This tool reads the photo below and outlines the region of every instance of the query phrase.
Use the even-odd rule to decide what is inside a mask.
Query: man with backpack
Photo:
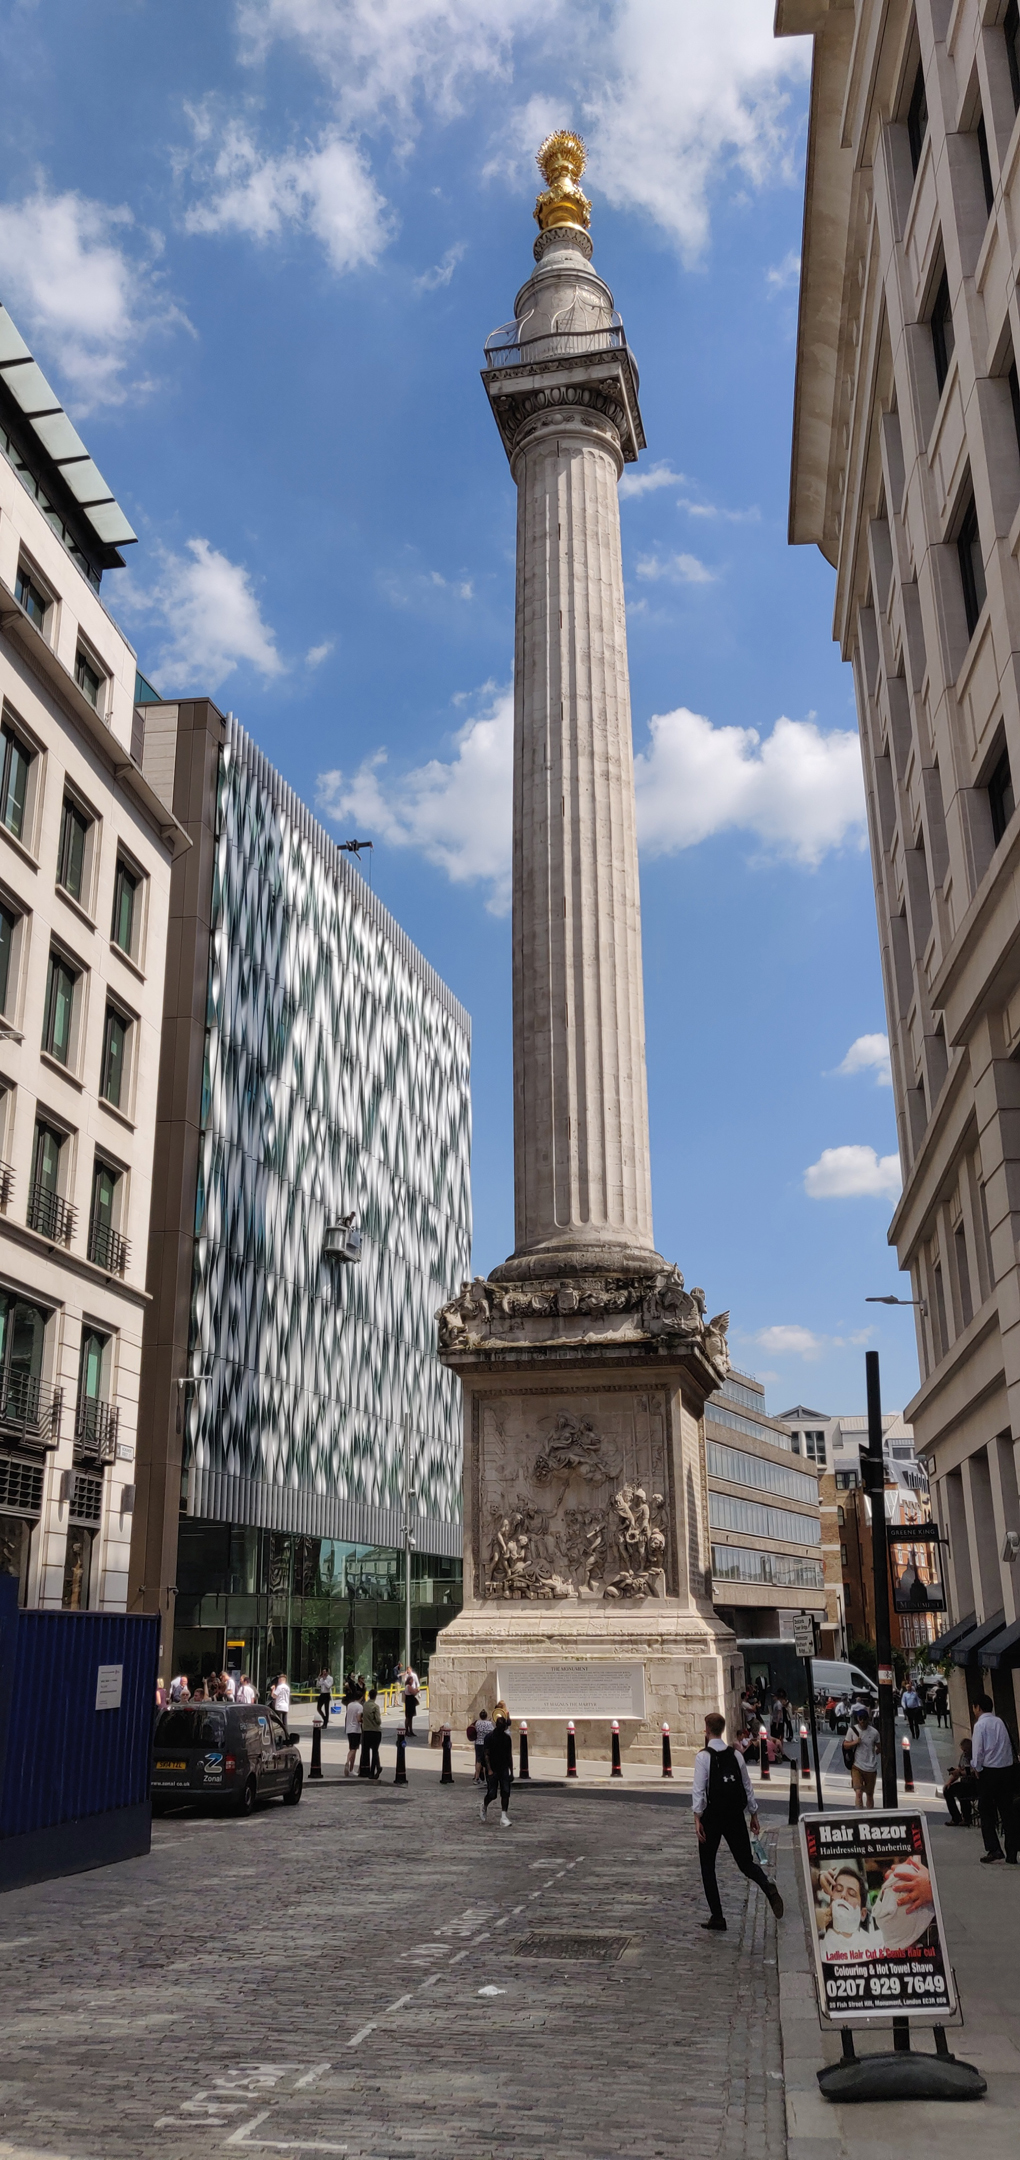
[[[740,1871],[763,1891],[777,1919],[784,1915],[783,1897],[752,1856],[746,1814],[750,1809],[751,1829],[757,1838],[760,1826],[753,1788],[743,1759],[724,1741],[725,1717],[715,1711],[705,1716],[706,1746],[696,1755],[692,1804],[694,1812],[703,1885],[710,1910],[710,1919],[701,1925],[709,1931],[725,1931],[727,1923],[723,1915],[716,1875],[716,1857],[720,1843],[724,1838]]]

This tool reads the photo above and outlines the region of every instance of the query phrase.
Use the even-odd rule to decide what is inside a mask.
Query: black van
[[[302,1796],[303,1768],[296,1738],[288,1736],[278,1715],[269,1706],[215,1703],[170,1706],[159,1713],[154,1734],[151,1788],[154,1815],[170,1806],[211,1801],[241,1815],[249,1815],[260,1797],[280,1796],[287,1805],[296,1805]]]

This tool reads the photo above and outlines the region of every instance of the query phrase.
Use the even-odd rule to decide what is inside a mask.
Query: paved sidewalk
[[[945,1828],[945,1806],[936,1794],[935,1767],[955,1758],[949,1737],[927,1725],[912,1752],[919,1789],[910,1799],[926,1811],[950,1954],[956,1973],[964,2021],[962,2029],[947,2029],[952,2052],[977,2065],[989,2083],[985,2100],[961,2105],[918,2102],[840,2105],[824,2100],[817,2087],[816,2070],[840,2054],[839,2035],[820,2028],[808,1944],[808,1918],[794,1831],[781,1832],[778,1877],[788,1912],[779,1935],[781,2010],[789,2160],[945,2160],[959,2160],[960,2148],[974,2146],[985,2160],[1016,2160],[1020,2098],[1020,2009],[1017,1986],[1017,1943],[1020,1930],[1020,1869],[980,1866],[980,1832]],[[855,2034],[857,2053],[886,2050],[892,2046],[890,2029]],[[848,1781],[833,1774],[826,1786],[826,1804],[849,1806]],[[920,2050],[933,2050],[931,2029],[915,2028],[914,2043]]]

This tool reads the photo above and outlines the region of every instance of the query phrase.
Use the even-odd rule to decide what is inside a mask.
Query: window
[[[126,1264],[128,1249],[127,1241],[118,1234],[115,1224],[122,1173],[97,1156],[94,1163],[88,1238],[88,1257],[95,1264],[112,1273],[123,1274]]]
[[[136,900],[140,879],[122,860],[118,858],[115,886],[112,932],[112,941],[126,953],[131,955],[134,947]]]
[[[1015,800],[1008,753],[1004,749],[987,783],[987,789],[994,844],[998,845],[1003,836],[1015,810]]]
[[[860,1482],[859,1472],[855,1470],[838,1470],[835,1474],[836,1490],[849,1491],[856,1489]]]
[[[49,962],[43,1036],[43,1050],[67,1066],[70,1060],[75,993],[79,974],[59,953],[51,952]]]
[[[928,113],[923,66],[919,64],[916,75],[907,116],[908,137],[913,171],[916,176],[928,127]]]
[[[712,1545],[712,1574],[718,1582],[732,1581],[819,1590],[824,1587],[823,1564],[810,1558]]]
[[[43,630],[49,603],[48,599],[23,565],[20,564],[16,575],[15,596],[29,617],[39,629]]]
[[[105,1018],[100,1092],[103,1098],[115,1107],[120,1108],[124,1090],[130,1024],[116,1008],[108,1005]]]
[[[842,1506],[837,1506],[837,1522],[840,1527],[844,1526],[846,1518],[845,1508]]]
[[[806,1431],[803,1436],[805,1455],[819,1465],[824,1466],[826,1462],[826,1445],[824,1431]]]
[[[8,1291],[0,1291],[0,1422],[5,1428],[20,1427],[27,1436],[38,1432],[41,1417],[46,1407],[42,1378],[47,1312]]]
[[[118,1412],[109,1400],[110,1335],[88,1325],[82,1332],[75,1425],[75,1462],[100,1465],[115,1458]],[[96,1514],[101,1513],[101,1486]],[[78,1506],[73,1512],[85,1512]]]
[[[955,347],[955,337],[949,295],[947,272],[943,270],[929,317],[938,390],[940,395],[944,387]]]
[[[1014,105],[1016,110],[1020,112],[1020,11],[1016,0],[1010,0],[1003,22],[1003,30],[1005,38]]]
[[[840,1550],[841,1566],[845,1569],[848,1565],[848,1549],[846,1543],[841,1543]]]
[[[66,797],[63,804],[57,875],[57,883],[77,901],[82,902],[85,879],[86,847],[91,821],[72,799]]]
[[[33,1150],[32,1177],[28,1198],[27,1217],[28,1226],[42,1235],[68,1245],[73,1234],[74,1212],[59,1192],[63,1151],[67,1135],[40,1120],[36,1124]]]
[[[93,1549],[97,1532],[85,1524],[71,1524],[68,1529],[62,1595],[62,1608],[82,1612],[88,1608]]]
[[[104,677],[85,651],[79,647],[76,655],[75,668],[75,679],[78,686],[93,707],[98,710],[101,688]]]
[[[954,1233],[954,1244],[959,1292],[962,1324],[964,1328],[970,1325],[973,1315],[973,1307],[969,1263],[967,1253],[965,1228],[961,1220]],[[901,1453],[909,1459],[910,1450],[905,1448]],[[894,1450],[898,1454],[902,1451]]]
[[[973,636],[986,596],[986,584],[975,503],[971,496],[961,524],[957,544],[968,636]]]
[[[13,950],[17,919],[7,907],[0,904],[0,1014],[7,1014],[8,999],[13,989],[12,970]]]
[[[979,119],[976,131],[976,139],[986,207],[986,211],[990,216],[994,201],[994,188],[991,170],[985,122],[982,114]]]
[[[818,1514],[800,1514],[709,1490],[709,1520],[712,1527],[804,1546],[821,1543],[821,1528]]]
[[[720,1444],[709,1437],[706,1444],[708,1471],[710,1475],[734,1484],[744,1485],[810,1504],[818,1497],[815,1480],[795,1470]]]
[[[2,771],[0,775],[0,821],[16,839],[23,839],[25,830],[29,771],[32,761],[32,754],[6,721],[0,729],[0,742],[2,746]]]

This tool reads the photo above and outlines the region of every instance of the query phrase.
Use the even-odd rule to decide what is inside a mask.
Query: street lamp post
[[[405,1561],[405,1631],[404,1658],[405,1670],[411,1666],[411,1556],[416,1547],[416,1540],[413,1531],[412,1507],[416,1497],[416,1491],[411,1482],[411,1425],[409,1415],[403,1419],[404,1439],[404,1487],[403,1534]]]
[[[885,1500],[885,1478],[879,1360],[878,1352],[866,1352],[868,1448],[864,1461],[866,1488],[871,1498],[871,1516],[876,1644],[883,1801],[884,1808],[894,1808],[898,1805],[892,1652],[891,1645]]]

